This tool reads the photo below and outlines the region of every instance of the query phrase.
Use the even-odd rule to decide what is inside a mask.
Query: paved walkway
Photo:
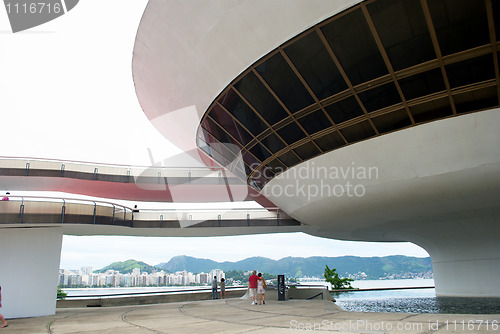
[[[316,300],[292,300],[284,302],[269,301],[264,305],[250,305],[250,301],[238,299],[188,302],[135,306],[111,307],[100,308],[58,309],[55,316],[9,320],[9,328],[0,329],[0,333],[18,333],[27,334],[50,333],[58,334],[75,333],[151,334],[178,333],[250,333],[254,334],[273,333],[310,333],[315,330],[342,333],[500,333],[500,315],[453,315],[345,312],[330,301]]]

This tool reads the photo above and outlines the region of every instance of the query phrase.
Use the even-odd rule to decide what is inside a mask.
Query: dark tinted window
[[[484,1],[480,0],[431,0],[428,4],[442,54],[446,55],[469,49],[477,46],[484,45],[489,43],[488,25]]]
[[[453,113],[450,105],[448,97],[424,103],[414,106],[410,107],[411,113],[416,123],[419,123],[441,118],[449,116]]]
[[[281,139],[280,139],[276,134],[272,133],[260,141],[264,144],[271,152],[277,152],[285,147],[285,145]]]
[[[256,169],[260,164],[260,161],[253,155],[248,152],[248,151],[243,154],[243,159],[246,165],[252,170]]]
[[[222,96],[219,102],[255,136],[267,129],[266,125],[262,121],[240,97],[237,93],[230,89],[227,93]]]
[[[276,53],[276,54],[257,67],[256,69],[291,112],[296,112],[314,103],[314,100],[286,62],[280,53]]]
[[[206,132],[204,136],[209,144],[210,146],[210,152],[213,157],[218,161],[222,163],[226,166],[235,159],[235,156],[239,151],[235,153],[229,151],[227,147],[223,144],[219,143],[218,140],[204,129],[203,131]]]
[[[251,148],[250,147],[250,152],[261,161],[263,161],[270,157],[271,155],[269,151],[263,146],[261,144],[257,143],[256,145]]]
[[[289,151],[279,156],[279,158],[283,163],[289,167],[291,167],[297,164],[301,161],[293,152],[294,151]]]
[[[451,88],[453,88],[494,78],[495,74],[492,54],[482,56],[445,66],[446,71]]]
[[[320,100],[347,89],[347,85],[341,75],[316,32],[311,32],[286,48],[285,51],[314,93]]]
[[[407,100],[411,100],[415,98],[446,90],[446,88],[442,74],[441,68],[437,68],[432,70],[409,77],[401,79],[399,81],[403,94]]]
[[[306,135],[295,122],[293,122],[278,130],[277,131],[277,132],[289,145],[306,137]]]
[[[248,73],[248,74],[235,84],[235,87],[260,114],[271,125],[279,121],[288,116],[288,114],[269,91],[257,77],[253,72]]]
[[[367,111],[370,112],[396,104],[401,102],[400,96],[393,82],[380,86],[357,94],[358,95],[364,106]]]
[[[418,64],[435,58],[436,57],[421,5],[419,0],[378,0],[367,5],[378,34],[394,69],[397,70]]]
[[[333,125],[328,119],[322,110],[318,110],[310,114],[298,119],[298,121],[302,126],[310,135],[325,129]]]
[[[411,125],[411,121],[405,109],[401,109],[396,111],[392,112],[376,117],[372,118],[372,120],[379,133],[384,133],[400,129]]]
[[[353,143],[365,139],[372,137],[376,134],[372,127],[368,121],[365,121],[358,123],[340,130],[349,143]]]
[[[338,58],[350,81],[355,85],[365,82],[388,73],[388,71],[371,33],[367,23],[361,10],[357,9],[329,23],[321,28],[325,35],[335,54]]]
[[[497,42],[500,36],[500,1],[496,0],[493,0],[492,3],[493,13],[495,25],[496,36]]]
[[[454,100],[456,108],[457,113],[463,113],[483,109],[494,107],[498,105],[498,99],[496,87],[492,86],[470,92],[460,94],[454,96]]]
[[[261,172],[265,174],[269,171],[270,171],[274,174],[278,174],[286,170],[286,166],[278,159],[275,159],[273,160],[267,164],[266,169]]]
[[[297,154],[302,160],[306,160],[313,157],[321,153],[320,152],[313,142],[308,142],[304,144],[294,149],[294,150]]]
[[[315,140],[316,144],[324,151],[328,151],[341,147],[345,145],[345,142],[339,134],[338,132],[335,132],[328,134],[316,139]]]
[[[240,146],[236,141],[231,138],[229,134],[225,131],[216,123],[212,120],[208,118],[206,118],[203,124],[203,127],[210,133],[221,143],[227,143],[234,144]],[[234,148],[233,151],[235,151]]]
[[[338,124],[353,118],[363,115],[364,113],[356,99],[352,96],[344,99],[340,101],[325,107],[325,109],[336,124]]]
[[[213,107],[213,108],[210,114],[211,117],[237,140],[244,145],[248,144],[253,138],[249,133],[234,120],[224,109],[217,105]]]

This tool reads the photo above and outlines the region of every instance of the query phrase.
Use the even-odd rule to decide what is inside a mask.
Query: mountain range
[[[196,273],[204,272],[208,274],[212,269],[245,271],[256,270],[275,275],[284,273],[287,277],[322,276],[326,265],[337,269],[337,273],[342,276],[354,275],[365,272],[367,278],[375,279],[385,277],[405,275],[409,273],[420,275],[432,273],[432,266],[430,258],[409,257],[400,255],[380,257],[362,257],[352,256],[330,257],[286,257],[279,260],[275,260],[263,257],[251,257],[237,262],[219,262],[208,259],[203,259],[182,255],[174,257],[167,262],[163,262],[153,267],[141,262],[133,260],[122,262],[116,262],[99,270],[101,272],[111,269],[118,270],[122,273],[130,272],[134,267],[150,273],[155,270],[164,270],[168,272],[185,271]]]

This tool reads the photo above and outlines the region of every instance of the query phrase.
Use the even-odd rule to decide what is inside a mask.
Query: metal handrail
[[[173,212],[203,212],[238,211],[250,211],[261,212],[259,211],[265,212],[263,211],[271,212],[275,211],[278,212],[282,212],[282,210],[277,207],[263,207],[261,208],[223,208],[195,209],[140,209],[140,212],[168,212],[166,213]]]
[[[155,178],[160,185],[172,183],[189,184],[209,182],[210,184],[215,183],[220,183],[220,176],[224,168],[219,166],[212,166],[178,167],[159,165],[153,164],[149,166],[110,164],[52,159],[11,157],[0,156],[0,174],[8,176],[21,176],[22,170],[25,177],[33,175],[37,176],[85,179],[126,183],[149,183]],[[227,176],[228,180],[232,184],[240,184],[244,181],[231,174]]]
[[[9,200],[0,202],[21,202],[19,208],[19,222],[23,224],[23,217],[27,203],[60,203],[61,206],[58,212],[61,216],[61,223],[65,223],[67,212],[67,205],[71,203],[76,204],[84,204],[93,207],[93,213],[87,214],[92,217],[92,223],[96,224],[98,208],[105,206],[112,209],[111,223],[114,224],[116,219],[116,209],[123,209],[123,222],[139,220],[148,221],[161,221],[184,220],[183,216],[189,215],[189,221],[204,221],[215,220],[217,221],[239,219],[248,221],[252,219],[277,220],[279,224],[279,213],[283,211],[276,207],[266,208],[224,208],[202,209],[141,209],[138,211],[127,206],[106,201],[75,198],[69,198],[46,196],[14,196],[10,195]],[[158,217],[148,217],[149,213]],[[130,218],[127,218],[127,214],[130,214]],[[168,219],[169,215],[172,218]]]
[[[321,296],[321,299],[324,299],[324,295],[323,294],[325,293],[321,292],[319,293],[317,293],[317,294],[307,298],[305,299],[309,300],[313,299],[319,296]]]
[[[116,206],[123,208],[124,214],[124,221],[127,221],[126,216],[126,212],[132,212],[132,209],[126,206],[104,201],[99,201],[83,199],[71,199],[59,197],[52,197],[30,196],[13,196],[9,195],[9,201],[0,201],[2,203],[20,202],[19,211],[19,223],[22,224],[24,223],[23,219],[25,214],[25,208],[26,202],[31,203],[39,203],[43,202],[48,203],[61,203],[61,219],[60,223],[64,225],[66,214],[66,206],[67,202],[78,204],[82,204],[93,205],[93,209],[92,220],[93,224],[96,224],[97,214],[97,205],[102,206],[103,204],[109,207],[113,207],[113,211],[112,224],[115,220],[115,210]],[[33,201],[29,201],[29,199],[36,199]]]
[[[144,165],[129,165],[108,163],[90,162],[86,161],[72,160],[58,159],[44,158],[26,157],[22,157],[0,156],[0,160],[14,160],[25,161],[29,164],[30,161],[38,161],[55,162],[60,163],[65,166],[65,164],[69,163],[86,165],[93,166],[113,167],[120,168],[135,168],[144,169],[153,168],[177,170],[207,170],[211,171],[224,170],[226,169],[224,167],[212,166],[208,167],[202,166],[175,166],[177,167],[169,166],[162,166],[152,165],[148,166]]]
[[[13,198],[20,198],[24,205],[24,199],[28,199],[49,200],[59,200],[63,202],[63,205],[66,201],[71,202],[71,201],[75,202],[79,202],[98,203],[106,204],[112,206],[118,206],[123,208],[126,210],[132,211],[133,209],[124,205],[122,205],[106,201],[96,200],[83,199],[77,198],[66,198],[62,197],[44,196],[22,196],[8,195],[9,199],[9,201],[14,201]]]

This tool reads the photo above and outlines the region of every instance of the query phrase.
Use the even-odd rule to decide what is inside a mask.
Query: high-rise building
[[[212,283],[215,275],[217,277],[217,281],[220,281],[221,278],[225,278],[225,276],[224,272],[220,269],[214,269],[210,271],[208,279],[210,284],[211,283]]]
[[[85,267],[81,267],[80,272],[84,274],[89,275],[93,273],[93,267],[89,266],[83,266]]]

